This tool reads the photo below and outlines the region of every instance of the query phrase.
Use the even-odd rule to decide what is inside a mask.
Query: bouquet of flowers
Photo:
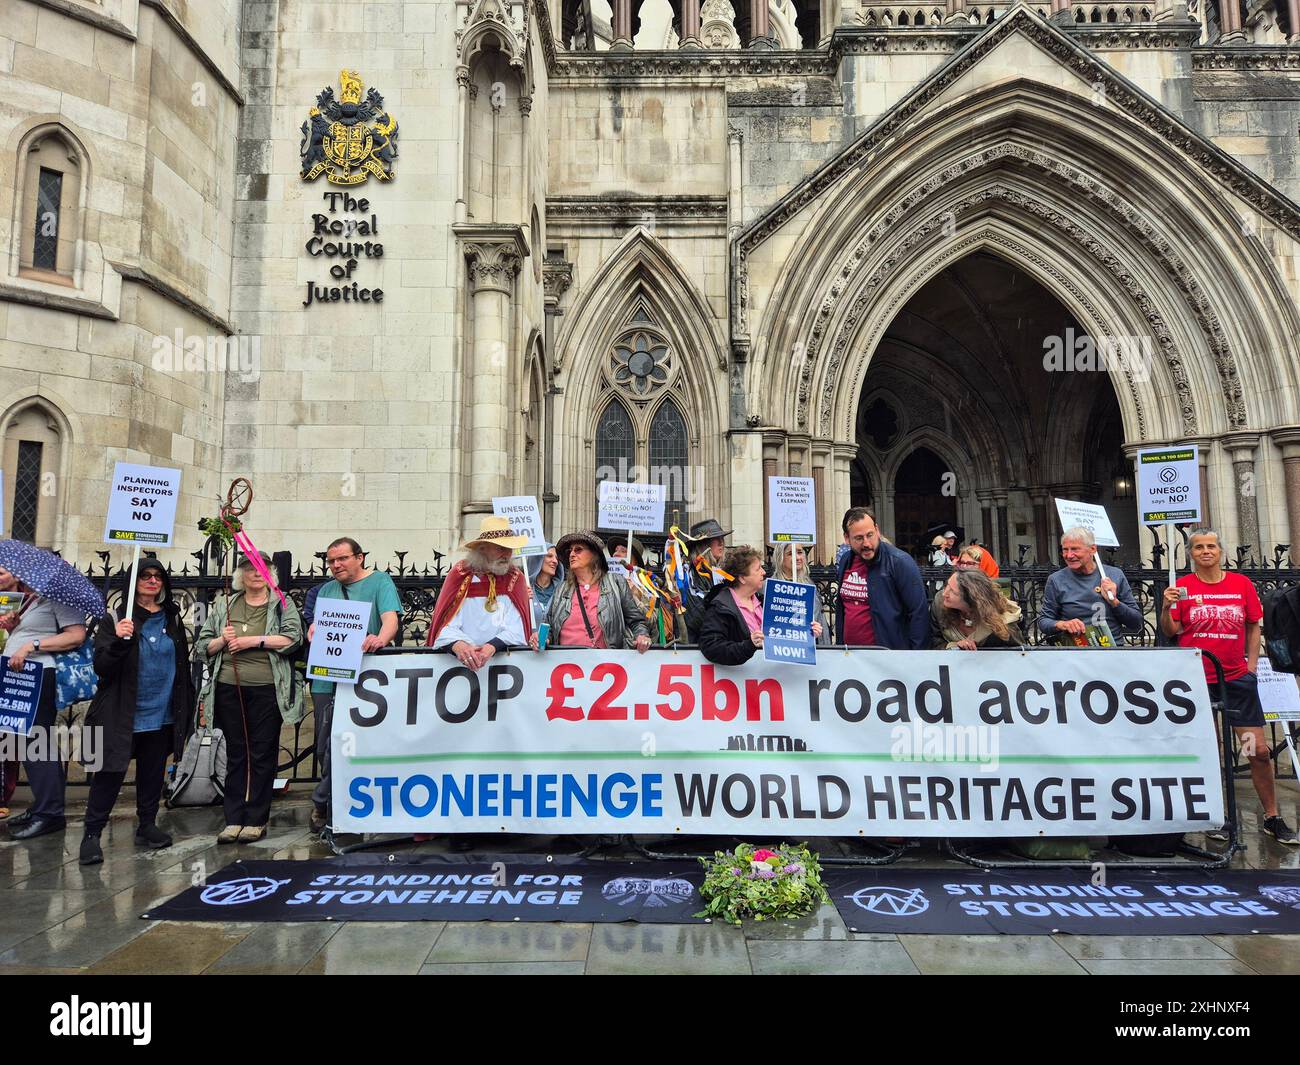
[[[708,871],[700,892],[707,905],[697,916],[720,918],[739,925],[742,918],[749,917],[759,920],[807,916],[829,898],[820,878],[820,866],[815,855],[806,846],[782,844],[775,850],[740,843],[732,853],[717,851],[712,859],[700,859]]]

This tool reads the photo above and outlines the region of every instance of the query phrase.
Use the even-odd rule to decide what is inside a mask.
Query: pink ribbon
[[[277,594],[283,606],[287,608],[287,600],[261,558],[257,549],[245,532],[241,531],[234,533],[234,539],[248,560],[259,574]]]

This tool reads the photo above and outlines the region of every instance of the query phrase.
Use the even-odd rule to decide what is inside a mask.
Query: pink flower
[[[766,849],[758,849],[753,855],[751,860],[757,862],[763,862],[773,857],[779,857],[776,852]]]

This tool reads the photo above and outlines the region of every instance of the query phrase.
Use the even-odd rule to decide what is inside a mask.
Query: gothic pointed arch
[[[592,522],[597,461],[596,423],[614,397],[628,413],[636,439],[636,465],[647,477],[654,466],[652,431],[669,401],[680,415],[685,428],[686,448],[674,450],[673,472],[692,514],[704,509],[721,514],[726,503],[725,485],[715,471],[725,465],[725,361],[720,337],[707,302],[667,248],[643,226],[630,231],[589,283],[575,282],[576,297],[568,323],[555,345],[555,379],[562,392],[562,422],[575,428],[564,443],[562,510],[569,525]]]
[[[746,386],[765,400],[764,421],[841,439],[852,425],[855,389],[891,312],[973,232],[1017,258],[1098,337],[1150,339],[1154,357],[1144,373],[1112,369],[1127,438],[1156,440],[1293,421],[1297,402],[1297,316],[1272,253],[1250,232],[1251,226],[1275,226],[1292,239],[1300,238],[1300,210],[1034,14],[1017,8],[999,25],[957,55],[844,151],[751,225],[738,240],[735,319],[747,333],[749,306],[760,308]],[[1020,77],[971,92],[959,81],[994,47],[1019,32],[1062,64],[1037,82]],[[1097,100],[1084,95],[1087,77],[1105,90]]]

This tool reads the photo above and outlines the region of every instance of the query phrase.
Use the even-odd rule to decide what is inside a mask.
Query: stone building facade
[[[661,479],[680,524],[715,515],[743,542],[764,539],[767,475],[814,478],[823,555],[839,541],[839,516],[850,503],[871,502],[888,534],[911,547],[934,522],[958,523],[1002,557],[1050,558],[1055,496],[1105,502],[1131,559],[1150,547],[1132,502],[1133,453],[1144,446],[1197,442],[1210,520],[1259,559],[1300,540],[1300,217],[1298,0],[1253,4],[873,4],[849,0],[11,0],[0,33],[0,392],[5,530],[93,561],[113,463],[126,460],[183,470],[179,549],[198,548],[197,521],[241,474],[256,488],[249,526],[260,546],[309,554],[347,532],[380,558],[450,549],[499,495],[537,495],[551,535],[594,523],[597,479]],[[365,147],[331,179],[317,117],[365,114]]]

